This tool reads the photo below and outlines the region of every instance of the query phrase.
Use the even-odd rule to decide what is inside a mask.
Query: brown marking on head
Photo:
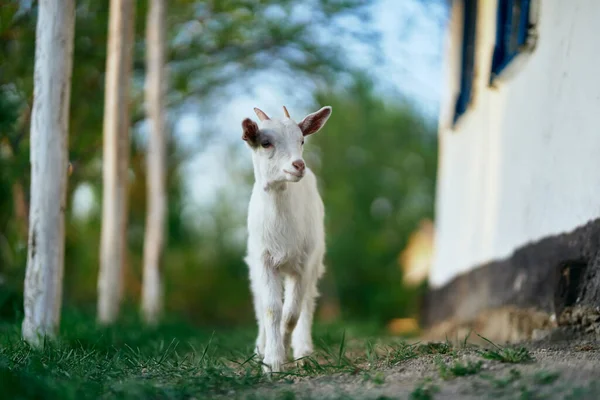
[[[330,116],[332,112],[332,108],[328,106],[322,108],[318,111],[308,115],[301,121],[298,125],[302,132],[304,136],[308,136],[317,132],[322,128]]]
[[[257,124],[249,118],[247,118],[242,121],[242,125],[243,131],[242,139],[250,144],[250,145],[255,146],[258,144],[259,129]]]
[[[255,107],[254,110],[260,121],[270,120],[270,118],[261,110]]]

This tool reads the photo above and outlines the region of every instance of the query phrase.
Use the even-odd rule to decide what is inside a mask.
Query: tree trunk
[[[144,247],[143,283],[142,292],[142,313],[147,324],[154,324],[158,321],[162,308],[162,292],[160,272],[160,262],[164,246],[165,230],[165,220],[167,205],[167,197],[165,184],[166,168],[165,85],[166,81],[165,64],[165,0],[151,0],[147,17],[146,36],[147,65],[146,86],[146,104],[150,130],[147,159],[147,210]]]
[[[74,0],[40,0],[37,23],[34,82],[34,98],[31,131],[30,161],[31,165],[31,203],[26,274],[24,288],[24,320],[22,326],[23,338],[33,346],[41,346],[45,337],[54,337],[57,333],[60,321],[64,263],[66,190],[67,186],[68,144],[68,129],[75,15]]]
[[[103,324],[109,324],[117,319],[122,296],[123,280],[123,269],[127,244],[126,234],[128,194],[129,134],[130,122],[129,118],[130,86],[134,37],[134,22],[135,0],[110,0],[110,11],[105,86],[103,176],[103,193],[102,224],[100,254],[100,267],[98,285],[98,321]]]

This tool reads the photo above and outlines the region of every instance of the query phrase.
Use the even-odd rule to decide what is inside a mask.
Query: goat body
[[[299,125],[288,118],[281,121],[269,119],[261,110],[255,110],[263,123],[262,129],[249,119],[243,121],[244,137],[254,151],[253,158],[255,181],[248,209],[248,245],[245,260],[248,266],[258,328],[256,351],[263,359],[265,369],[275,372],[281,371],[290,343],[295,360],[312,354],[313,348],[311,331],[317,293],[317,282],[324,272],[323,258],[325,254],[324,205],[318,192],[316,177],[301,158],[304,136],[318,131],[324,124],[331,113],[331,108],[325,107],[317,112],[309,115]]]

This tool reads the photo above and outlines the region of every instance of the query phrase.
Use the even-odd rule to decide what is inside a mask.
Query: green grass
[[[480,355],[486,359],[498,361],[504,363],[523,363],[532,361],[533,359],[530,353],[527,349],[523,347],[517,348],[504,348],[492,350],[484,350],[480,351]]]
[[[263,373],[261,363],[253,354],[255,327],[215,330],[209,328],[196,328],[181,322],[167,322],[154,330],[143,327],[137,317],[126,317],[115,327],[99,327],[88,313],[64,312],[59,340],[44,343],[43,349],[33,349],[20,339],[20,321],[0,322],[0,383],[2,398],[13,399],[132,399],[136,398],[173,399],[200,398],[249,392],[258,387],[275,383],[286,384],[297,378],[338,374],[367,374],[375,384],[383,384],[385,376],[377,371],[384,363],[380,347],[366,343],[372,353],[367,356],[364,351],[364,342],[349,344],[348,338],[379,336],[372,328],[357,325],[337,326],[315,326],[315,355],[304,359],[302,365],[289,364],[286,372],[270,375]],[[393,354],[399,354],[409,347],[401,342],[388,349]],[[282,391],[277,398],[292,398],[293,393]]]
[[[482,339],[493,346],[493,349],[487,349],[479,351],[479,354],[486,359],[498,361],[504,363],[524,363],[533,361],[533,358],[530,352],[524,347],[501,347],[489,340],[479,335],[478,336]]]
[[[451,343],[447,341],[448,342],[436,343],[431,343],[421,344],[417,345],[417,352],[422,355],[429,354],[439,354],[446,355],[453,354],[454,350]]]
[[[39,350],[30,347],[20,339],[20,324],[0,324],[0,383],[3,398],[17,399],[32,398],[89,399],[106,398],[152,398],[171,399],[196,398],[200,395],[216,395],[241,390],[274,380],[284,380],[294,376],[303,376],[354,370],[354,366],[345,356],[345,331],[331,326],[317,336],[316,344],[321,360],[309,359],[303,367],[291,368],[289,372],[270,376],[263,374],[261,365],[252,352],[255,332],[254,328],[217,331],[193,328],[182,323],[167,323],[157,329],[143,329],[136,318],[130,318],[111,328],[97,327],[93,318],[81,314],[67,313],[63,318],[62,333],[59,340],[47,343]]]
[[[441,379],[448,380],[457,377],[465,376],[474,375],[480,372],[482,368],[482,361],[473,361],[469,360],[465,362],[455,361],[449,364],[445,363],[439,359],[436,362]]]
[[[560,377],[555,373],[542,370],[524,381],[515,368],[505,377],[485,376],[482,360],[459,360],[458,356],[475,355],[503,362],[517,363],[532,360],[528,350],[494,346],[491,350],[457,349],[449,343],[408,343],[398,338],[387,337],[369,327],[362,327],[357,324],[314,326],[315,354],[302,360],[301,365],[291,362],[285,372],[270,375],[263,373],[262,363],[253,355],[255,328],[218,329],[193,327],[181,322],[166,322],[156,329],[144,328],[137,317],[127,316],[114,327],[99,327],[91,315],[69,311],[64,313],[59,340],[45,343],[42,349],[33,349],[20,339],[20,321],[0,322],[0,397],[8,399],[183,399],[220,397],[250,399],[255,398],[304,399],[292,384],[305,378],[345,375],[360,387],[367,383],[369,387],[394,384],[386,369],[394,371],[413,359],[422,358],[422,364],[438,370],[437,382],[479,374],[481,378],[470,380],[484,383],[492,391],[520,390],[521,398],[533,398],[525,383],[548,388]],[[439,389],[429,377],[417,385],[410,395],[410,399],[423,400],[432,399]],[[352,393],[341,397],[349,399],[359,394]],[[365,336],[378,339],[364,340]]]
[[[502,389],[506,388],[521,378],[521,374],[516,368],[512,368],[506,376],[496,378],[492,376],[488,375],[482,375],[482,379],[483,378],[489,381],[493,388],[498,389]]]
[[[533,377],[535,383],[539,384],[540,385],[548,385],[553,383],[559,378],[560,374],[558,372],[542,370],[537,372],[536,372]]]
[[[174,331],[169,326],[160,331],[148,332],[138,332],[131,326],[124,329],[97,329],[78,326],[78,333],[69,334],[56,343],[47,342],[42,350],[34,350],[18,339],[18,331],[4,335],[0,347],[0,386],[7,389],[6,398],[53,398],[72,399],[95,398],[136,398],[143,397],[166,398],[180,398],[191,397],[197,393],[217,393],[258,383],[263,377],[259,366],[246,352],[221,344],[220,335],[201,331],[196,337],[188,336],[185,330]],[[233,338],[239,344],[245,343],[239,348],[247,349],[247,342],[242,335]],[[92,325],[94,321],[86,321]]]
[[[425,379],[411,392],[410,397],[411,400],[433,400],[435,393],[439,392],[439,387],[433,383],[431,379]]]
[[[454,350],[452,346],[449,342],[437,343],[428,343],[424,344],[418,343],[411,344],[401,341],[388,346],[387,347],[387,353],[385,356],[385,363],[390,367],[398,365],[412,359],[428,355],[454,355]],[[373,354],[372,349],[367,346],[367,355]]]

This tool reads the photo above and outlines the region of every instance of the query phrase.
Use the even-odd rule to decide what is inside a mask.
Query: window
[[[496,43],[492,61],[491,80],[501,73],[506,67],[527,45],[528,33],[531,27],[530,20],[530,6],[531,0],[498,0],[497,22]]]
[[[474,74],[475,54],[476,25],[477,13],[477,0],[463,0],[463,26],[462,49],[461,69],[459,93],[456,103],[453,123],[456,123],[460,116],[464,114],[468,107],[472,97],[473,78]]]

